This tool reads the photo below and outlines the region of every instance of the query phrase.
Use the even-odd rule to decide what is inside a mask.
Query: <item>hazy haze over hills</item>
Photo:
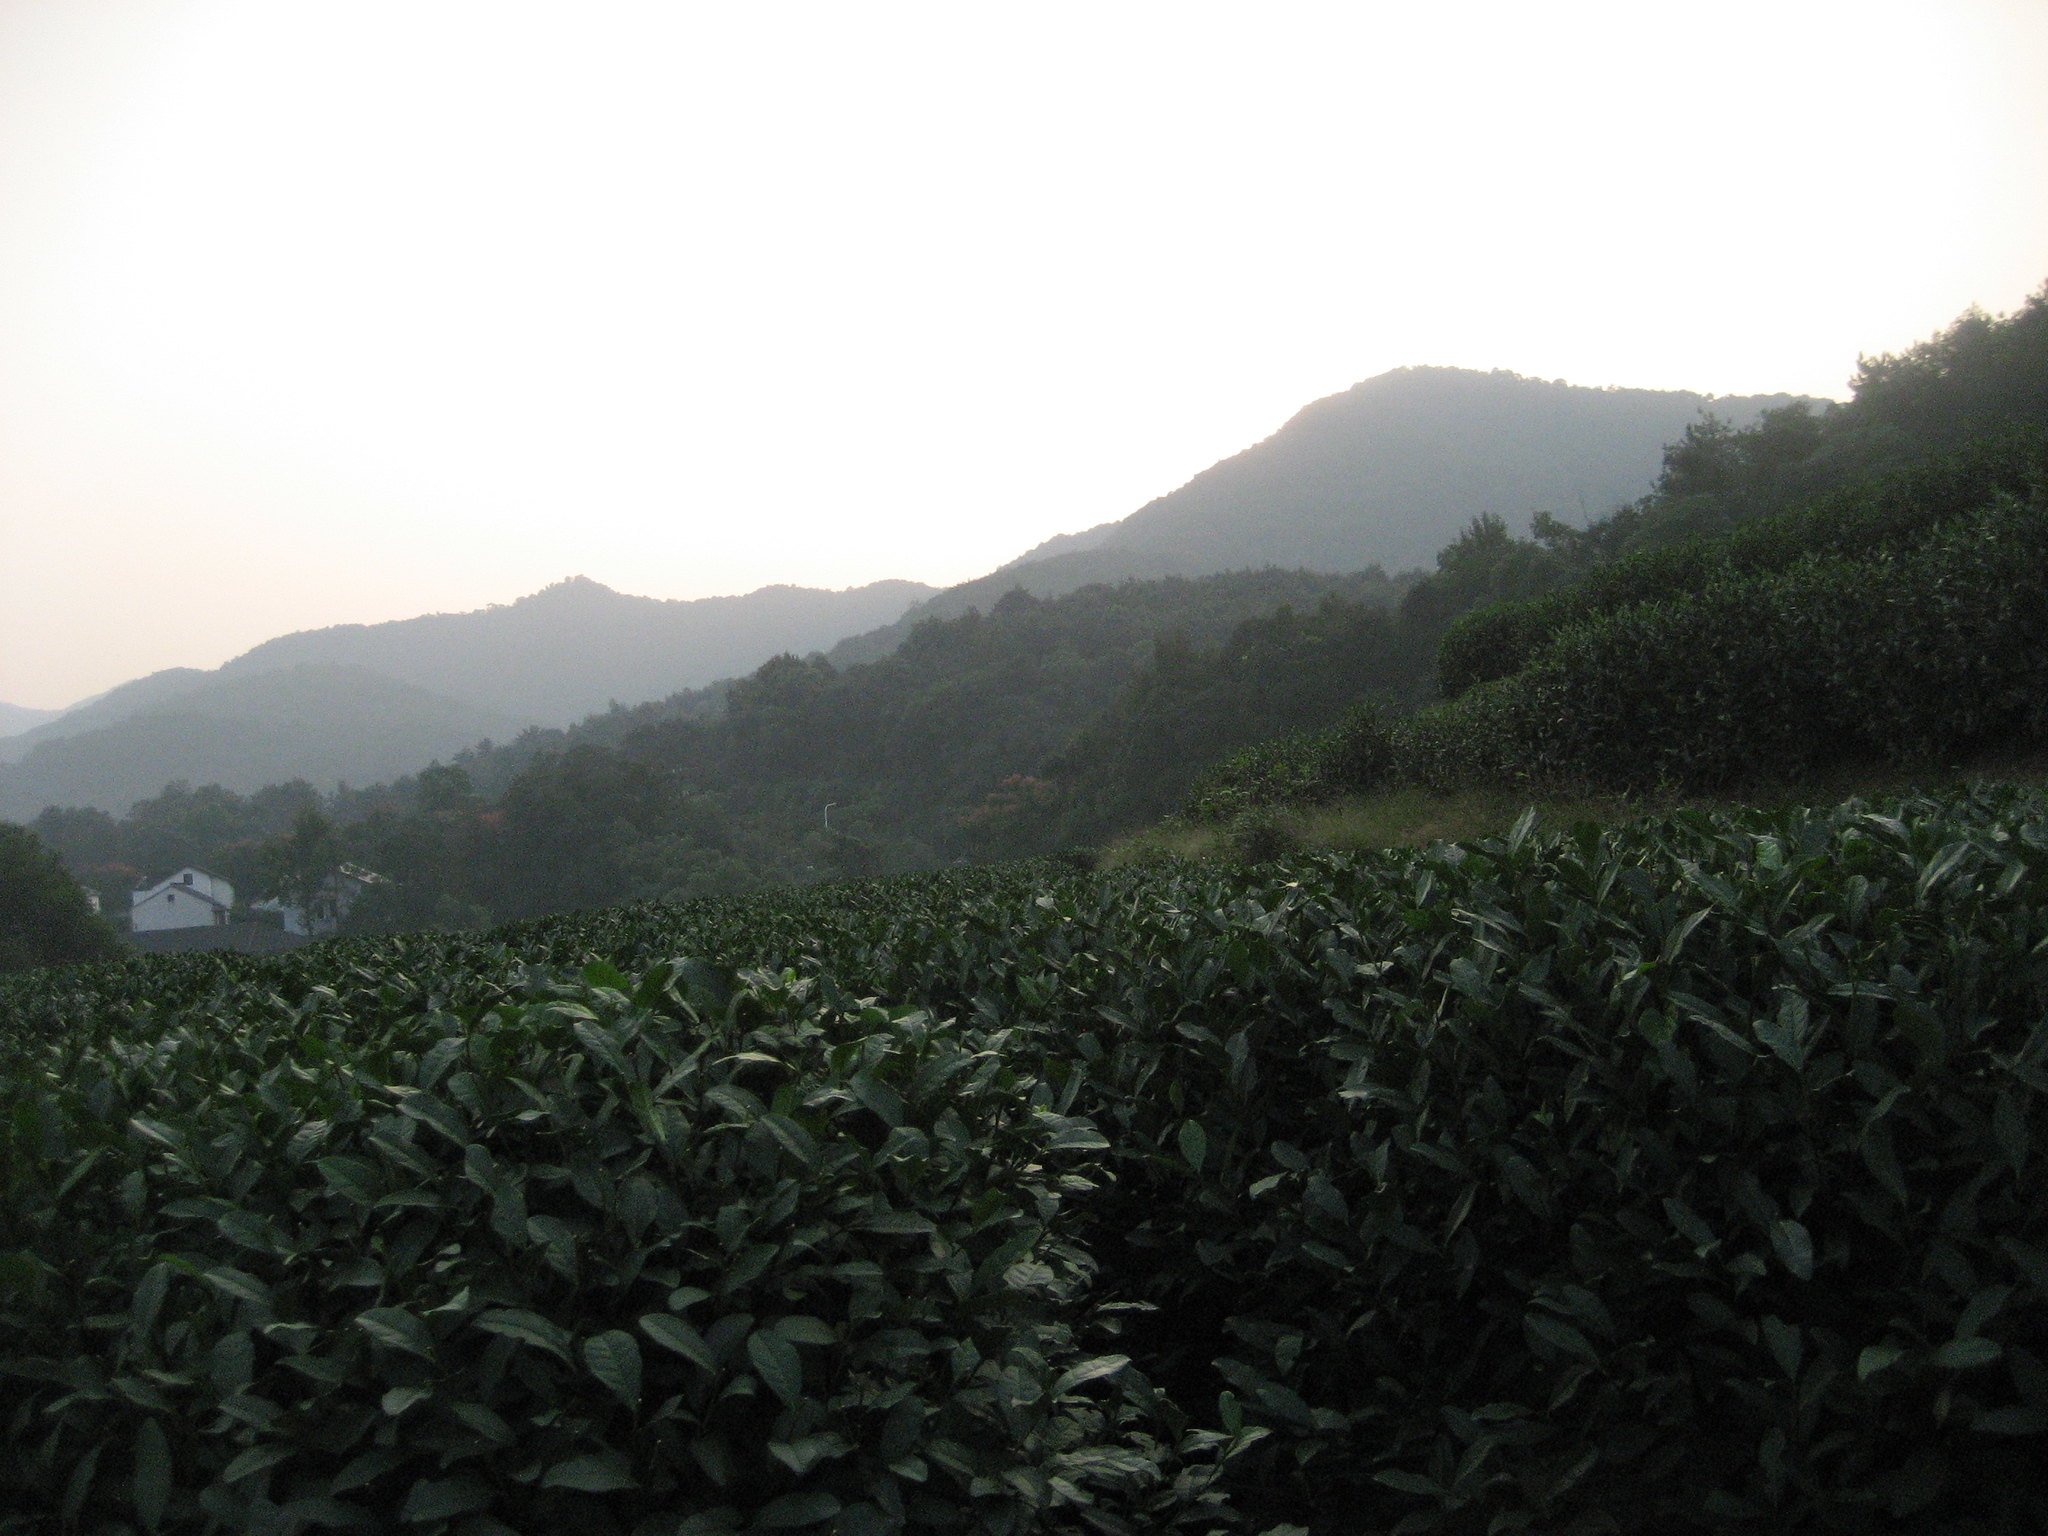
[[[1739,426],[1795,397],[1786,395],[1713,398],[1689,392],[1583,387],[1502,373],[1418,366],[1390,371],[1306,406],[1269,438],[1219,463],[1123,519],[1045,542],[1005,568],[1030,584],[1066,581],[1073,554],[1092,553],[1098,566],[1162,562],[1182,568],[1141,573],[1200,575],[1214,569],[1276,565],[1336,570],[1379,564],[1389,571],[1432,565],[1436,554],[1475,514],[1495,512],[1520,531],[1538,509],[1580,524],[1650,490],[1664,450],[1705,409]]]
[[[0,742],[0,763],[18,760],[42,743],[107,727],[138,713],[160,709],[183,697],[215,674],[194,668],[170,668],[120,685],[69,710],[51,713],[44,721]]]
[[[0,741],[57,717],[62,711],[30,708],[0,701]]]
[[[1574,386],[1501,372],[1415,366],[1387,372],[1308,405],[1272,434],[1120,520],[1048,540],[987,576],[948,589],[918,607],[890,635],[858,637],[833,653],[841,662],[881,654],[917,619],[987,607],[1013,586],[1052,597],[1094,582],[1206,574],[1271,565],[1329,571],[1426,568],[1473,516],[1492,511],[1520,532],[1539,509],[1580,524],[1650,491],[1664,449],[1706,410],[1740,426],[1794,395],[1712,397],[1692,392]]]
[[[910,581],[884,581],[840,592],[776,585],[743,595],[686,601],[629,596],[583,577],[572,577],[510,604],[464,614],[438,614],[374,625],[347,625],[292,634],[264,643],[223,665],[222,675],[314,662],[367,667],[394,679],[513,715],[523,723],[563,725],[617,702],[637,703],[749,671],[784,650],[804,654],[894,620],[933,589]]]
[[[0,767],[0,819],[27,820],[49,804],[92,806],[118,812],[177,779],[247,792],[300,777],[329,790],[338,779],[360,783],[407,773],[487,737],[508,735],[520,722],[356,667],[308,665],[224,677],[204,672],[141,691],[147,702],[142,711],[41,743],[19,763]]]
[[[1415,367],[1381,375],[1305,407],[1276,432],[1120,521],[1051,540],[985,577],[941,592],[895,580],[835,593],[777,585],[743,596],[678,602],[623,595],[581,576],[484,611],[303,631],[263,643],[212,672],[178,668],[140,679],[8,741],[0,755],[0,815],[32,815],[45,804],[91,804],[118,811],[176,778],[245,790],[299,775],[325,787],[411,772],[487,736],[502,739],[529,725],[564,725],[617,703],[635,705],[750,671],[775,654],[829,649],[840,664],[886,655],[921,618],[989,608],[1013,586],[1052,597],[1095,583],[1273,567],[1331,571],[1425,567],[1475,514],[1497,512],[1519,528],[1540,508],[1580,522],[1649,491],[1663,450],[1706,408],[1740,425],[1791,396],[1712,398],[1688,392],[1584,388],[1497,372]]]
[[[1434,363],[1657,388],[1840,395],[1857,352],[1902,348],[1976,304],[2002,311],[2032,291],[2048,241],[2048,168],[2048,6],[1989,0],[1954,5],[1742,4],[1713,11],[1643,6],[1381,6],[801,6],[598,5],[297,6],[248,0],[125,0],[119,5],[0,5],[0,543],[0,700],[56,708],[171,665],[211,667],[286,632],[484,607],[581,571],[619,590],[675,598],[908,577],[951,587],[1054,537],[1122,517],[1275,428],[1300,405],[1402,364]]]
[[[93,805],[116,811],[178,779],[245,790],[299,776],[327,789],[338,779],[360,783],[410,772],[486,737],[503,739],[530,725],[565,725],[616,702],[638,703],[748,671],[782,650],[809,652],[891,621],[931,589],[912,582],[882,582],[838,592],[779,586],[738,597],[673,602],[625,595],[583,578],[571,578],[511,604],[473,612],[303,632],[264,643],[213,672],[180,667],[135,680],[0,744],[0,816],[31,817],[46,804]]]

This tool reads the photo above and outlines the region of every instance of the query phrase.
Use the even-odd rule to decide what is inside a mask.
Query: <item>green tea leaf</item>
[[[1775,1013],[1757,1016],[1753,1028],[1760,1041],[1788,1066],[1797,1071],[1803,1067],[1808,1053],[1811,1031],[1808,1001],[1802,994],[1788,990],[1780,995],[1779,1005]]]
[[[243,1451],[231,1460],[220,1474],[220,1482],[230,1485],[261,1473],[292,1457],[296,1448],[291,1444],[273,1442],[252,1447]]]
[[[154,1532],[162,1521],[172,1487],[174,1467],[166,1435],[155,1418],[144,1418],[138,1430],[134,1450],[133,1503],[138,1523],[147,1531]]]
[[[1980,1337],[1954,1339],[1940,1348],[1934,1356],[1934,1364],[1939,1368],[1951,1370],[1966,1370],[1993,1364],[2003,1357],[2003,1348],[1997,1341]]]
[[[434,1343],[432,1333],[421,1319],[402,1308],[387,1307],[370,1309],[356,1316],[355,1325],[377,1343],[430,1361],[434,1359]]]
[[[776,1320],[771,1327],[775,1333],[797,1345],[834,1346],[840,1342],[839,1334],[832,1326],[819,1318],[801,1314],[790,1314]]]
[[[795,1347],[787,1340],[772,1331],[757,1331],[748,1337],[746,1348],[749,1358],[761,1379],[786,1406],[794,1407],[803,1397],[803,1372],[800,1358]]]
[[[912,1211],[887,1210],[865,1213],[856,1224],[859,1230],[877,1234],[907,1236],[930,1236],[937,1232],[935,1224],[927,1217]]]
[[[639,1327],[653,1342],[691,1362],[707,1373],[716,1374],[719,1368],[717,1357],[697,1330],[682,1318],[669,1314],[649,1314],[639,1319]]]
[[[560,1488],[595,1494],[621,1491],[636,1488],[639,1484],[626,1457],[615,1450],[581,1456],[551,1467],[543,1476],[541,1486],[545,1488]]]
[[[642,1362],[638,1345],[629,1333],[613,1329],[586,1340],[582,1346],[583,1358],[592,1375],[612,1392],[630,1410],[638,1410],[642,1386]]]
[[[1530,1311],[1523,1319],[1525,1331],[1534,1339],[1556,1351],[1579,1358],[1591,1364],[1598,1365],[1601,1358],[1582,1332],[1561,1320],[1540,1311]]]
[[[397,1104],[400,1113],[436,1131],[458,1147],[466,1147],[470,1140],[468,1128],[459,1112],[424,1090],[403,1091]]]
[[[1122,1355],[1107,1355],[1080,1362],[1064,1371],[1054,1382],[1050,1395],[1055,1400],[1065,1397],[1077,1386],[1112,1376],[1121,1372],[1130,1365],[1130,1357]]]
[[[487,1332],[514,1339],[541,1349],[557,1357],[565,1364],[571,1363],[569,1348],[571,1341],[567,1332],[540,1314],[523,1309],[494,1309],[478,1316],[474,1321],[475,1326]]]
[[[1773,1224],[1771,1231],[1772,1246],[1780,1260],[1796,1278],[1804,1281],[1812,1279],[1814,1265],[1814,1250],[1811,1236],[1801,1223],[1788,1219],[1781,1219]]]
[[[842,1509],[841,1501],[835,1496],[820,1489],[781,1495],[764,1506],[756,1517],[756,1524],[769,1529],[791,1529],[821,1523],[835,1518]]]
[[[1905,1355],[1905,1350],[1896,1344],[1869,1345],[1860,1352],[1857,1363],[1857,1376],[1859,1381],[1864,1381],[1896,1364]]]
[[[835,1433],[819,1433],[805,1436],[793,1441],[771,1441],[767,1447],[769,1454],[789,1469],[795,1476],[802,1477],[823,1461],[841,1458],[851,1453],[852,1448],[844,1438]]]
[[[491,1486],[479,1478],[464,1476],[444,1479],[421,1479],[412,1486],[403,1506],[402,1517],[408,1524],[425,1524],[451,1519],[488,1508],[494,1496]]]
[[[858,1102],[893,1129],[904,1124],[905,1107],[901,1096],[891,1087],[868,1073],[860,1073],[849,1081],[848,1088]]]

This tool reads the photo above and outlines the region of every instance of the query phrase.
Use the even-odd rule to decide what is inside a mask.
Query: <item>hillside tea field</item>
[[[2048,798],[1989,790],[1897,804],[1516,833],[1468,848],[1089,874],[1039,864],[564,918],[486,935],[324,946],[272,961],[177,956],[9,979],[0,994],[0,1529],[561,1532],[696,1536],[745,1531],[1997,1531],[2035,1529],[2048,1486]]]

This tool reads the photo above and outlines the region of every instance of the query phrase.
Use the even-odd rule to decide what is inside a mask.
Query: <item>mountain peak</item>
[[[615,598],[620,595],[613,589],[591,578],[579,574],[566,577],[550,584],[536,592],[518,600],[515,605],[540,601],[558,601],[564,599],[594,599]]]

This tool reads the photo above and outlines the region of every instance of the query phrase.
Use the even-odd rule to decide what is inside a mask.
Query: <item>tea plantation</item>
[[[0,1530],[723,1534],[737,1531],[2008,1531],[2039,1529],[2048,1469],[2048,796],[1986,790],[1896,804],[1516,833],[1466,848],[1091,875],[1043,864],[570,917],[473,937],[328,945],[275,961],[172,957],[10,978],[0,1005]]]

